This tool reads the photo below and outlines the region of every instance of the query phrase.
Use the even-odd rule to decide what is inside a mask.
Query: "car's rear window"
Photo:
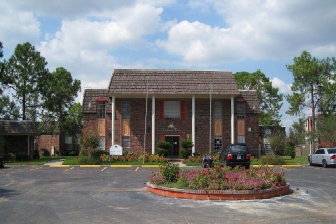
[[[333,149],[327,149],[329,155],[330,154],[336,153],[336,148],[331,148]]]
[[[246,146],[242,145],[232,145],[231,147],[231,151],[232,153],[237,152],[248,152],[248,150]]]

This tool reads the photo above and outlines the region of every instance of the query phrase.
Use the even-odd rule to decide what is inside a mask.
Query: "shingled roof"
[[[38,135],[38,130],[34,123],[31,121],[23,120],[25,121],[1,120],[0,123],[0,135]]]
[[[260,113],[260,103],[258,98],[257,91],[255,90],[240,90],[240,95],[235,98],[237,99],[243,97],[246,102],[246,113]]]
[[[214,97],[219,96],[235,96],[239,94],[235,79],[231,72],[225,71],[206,71],[184,70],[171,70],[149,69],[115,69],[111,78],[108,90],[108,96],[115,95],[115,96],[130,95],[140,95],[145,96],[147,92],[147,81],[148,83],[148,94],[177,96],[194,95],[198,96],[205,95],[209,95],[210,89],[210,85],[212,90],[211,92]]]
[[[83,113],[96,113],[97,100],[96,102],[96,100],[100,98],[100,99],[104,98],[106,101],[107,102],[106,109],[108,113],[111,113],[111,101],[107,96],[107,89],[86,89],[84,90],[83,105]]]

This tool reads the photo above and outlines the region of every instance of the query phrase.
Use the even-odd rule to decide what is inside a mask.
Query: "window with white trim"
[[[130,137],[128,136],[122,136],[122,146],[123,150],[124,150],[128,152],[130,151]]]
[[[105,119],[105,102],[99,102],[98,100],[97,105],[97,118],[103,119],[104,117]]]
[[[245,117],[245,103],[243,102],[237,102],[237,119],[243,120]]]
[[[217,120],[222,120],[222,102],[217,100],[214,103],[214,119]]]
[[[180,118],[180,101],[164,101],[164,119],[167,120],[179,120]]]
[[[122,109],[121,113],[122,119],[130,119],[130,101],[122,101],[121,103]]]

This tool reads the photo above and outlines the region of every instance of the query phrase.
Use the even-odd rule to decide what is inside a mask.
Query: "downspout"
[[[195,150],[195,140],[196,142],[195,133],[195,95],[193,95],[192,98],[192,139],[193,143],[192,152],[193,153],[197,152]]]
[[[112,118],[111,125],[111,145],[114,145],[115,141],[115,97],[113,94],[112,99],[112,104],[111,102],[112,108],[112,116],[111,120]]]
[[[234,137],[235,139],[234,130],[234,98],[235,97],[231,96],[231,143],[234,143]]]
[[[152,154],[155,154],[155,97],[153,94],[152,99]]]

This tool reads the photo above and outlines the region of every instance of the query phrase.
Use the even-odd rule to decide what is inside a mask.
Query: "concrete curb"
[[[148,182],[146,184],[148,190],[154,194],[166,197],[186,199],[203,200],[246,200],[261,199],[265,199],[285,195],[289,193],[289,189],[290,185],[288,184],[284,186],[271,189],[259,190],[237,190],[239,191],[231,190],[192,190],[171,188],[163,187],[152,184]]]

